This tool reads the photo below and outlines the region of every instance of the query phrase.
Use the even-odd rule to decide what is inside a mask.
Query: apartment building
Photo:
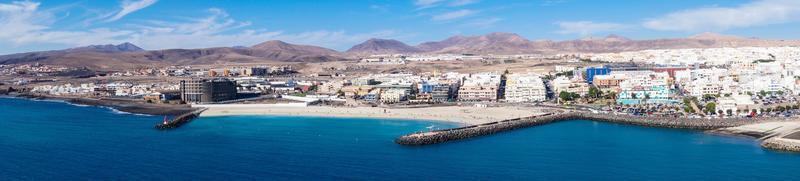
[[[540,102],[546,100],[546,88],[543,81],[539,75],[530,73],[532,74],[511,74],[506,76],[505,99],[508,102]]]
[[[458,90],[458,101],[496,101],[497,99],[499,87],[501,79],[501,75],[494,73],[482,73],[480,74],[473,74],[465,78],[465,79]]]
[[[189,103],[207,103],[224,101],[236,99],[237,93],[236,83],[226,78],[215,78],[213,79],[202,79],[182,80],[180,83],[180,88],[182,101]]]
[[[570,79],[566,77],[562,76],[558,77],[551,82],[554,93],[558,94],[561,92],[567,92],[576,93],[582,96],[584,96],[588,93],[589,87],[588,83],[575,79]]]

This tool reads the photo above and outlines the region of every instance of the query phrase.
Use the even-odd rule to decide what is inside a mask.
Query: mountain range
[[[291,62],[322,62],[346,60],[374,54],[392,54],[421,53],[434,54],[441,53],[464,54],[520,54],[593,53],[631,51],[654,49],[707,48],[729,47],[800,46],[800,40],[768,40],[753,38],[747,38],[710,33],[705,33],[683,38],[643,40],[634,40],[616,35],[597,38],[588,38],[564,41],[538,40],[533,41],[512,33],[490,33],[477,36],[455,36],[439,41],[426,42],[412,46],[397,40],[385,39],[370,39],[343,52],[316,46],[292,44],[276,40],[267,41],[250,47],[223,47],[188,49],[145,50],[131,43],[124,43],[116,45],[95,45],[59,50],[20,53],[0,56],[0,64],[38,63],[100,69],[120,69],[140,67],[170,65],[198,65],[236,63]]]
[[[124,43],[117,45],[95,45],[59,50],[20,53],[0,56],[0,65],[7,64],[37,63],[108,70],[170,65],[200,65],[234,63],[292,62],[321,62],[346,60],[342,54],[334,50],[320,47],[305,45],[295,45],[276,40],[272,40],[249,47],[223,47],[191,49],[144,50],[130,43]]]
[[[392,40],[384,40],[374,39],[353,47],[371,47],[367,49],[360,48],[348,50],[347,53],[354,54],[414,53],[444,53],[467,54],[519,54],[536,53],[545,54],[568,53],[596,53],[630,51],[653,49],[711,48],[727,47],[764,46],[800,46],[800,41],[794,40],[767,40],[752,38],[747,38],[711,33],[703,33],[685,38],[640,40],[634,40],[616,35],[610,35],[600,38],[588,38],[564,41],[540,40],[532,41],[512,33],[491,33],[486,35],[474,36],[454,36],[441,41],[426,42],[415,46],[411,46]],[[394,45],[392,46],[373,46],[375,45]]]

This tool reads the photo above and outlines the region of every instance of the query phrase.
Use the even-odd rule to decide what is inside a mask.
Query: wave
[[[126,115],[146,116],[150,117],[151,116],[155,116],[153,115],[146,114],[134,113],[122,111],[112,107],[106,106],[95,106],[98,107],[105,108],[111,110],[111,112],[115,114]]]
[[[90,105],[80,104],[73,103],[66,101],[60,101],[67,104],[68,104],[72,106],[83,107],[91,107]]]
[[[0,98],[19,99],[20,99],[39,102],[45,102],[62,103],[78,107],[93,107],[104,108],[110,110],[111,110],[112,113],[117,114],[133,115],[140,116],[155,116],[153,115],[145,114],[133,113],[122,111],[119,110],[113,107],[108,106],[96,105],[92,105],[73,103],[69,101],[65,100],[57,99],[46,98],[40,99],[30,98],[11,96],[0,96]]]

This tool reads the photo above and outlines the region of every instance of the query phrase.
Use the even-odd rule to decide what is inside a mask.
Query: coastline
[[[44,100],[61,101],[78,106],[92,106],[105,107],[122,113],[139,114],[147,115],[170,116],[175,116],[196,110],[187,105],[179,105],[159,104],[143,103],[130,100],[114,99],[99,99],[76,97],[42,95],[24,94],[19,94],[17,95],[7,95],[7,97],[34,100]]]
[[[790,139],[779,137],[775,137],[763,141],[761,144],[762,147],[775,150],[791,152],[800,153],[800,140],[796,139]]]
[[[306,107],[284,107],[267,104],[229,104],[184,106],[148,104],[122,100],[28,95],[5,95],[1,97],[46,101],[62,102],[76,106],[95,106],[104,107],[117,111],[134,114],[161,115],[169,115],[173,116],[195,112],[200,113],[199,117],[238,116],[282,116],[356,118],[390,119],[416,121],[434,121],[460,124],[463,127],[414,133],[400,137],[394,142],[405,145],[428,145],[492,134],[499,132],[541,125],[559,121],[580,119],[627,125],[662,128],[703,130],[707,134],[744,137],[758,140],[763,148],[780,151],[800,152],[800,120],[773,118],[751,119],[729,119],[661,118],[634,117],[626,115],[603,114],[567,111],[544,107],[509,106],[505,107],[483,107],[452,106],[405,108],[310,106]]]
[[[502,120],[539,115],[544,114],[547,112],[544,108],[522,107],[489,107],[485,108],[460,106],[429,107],[415,108],[391,108],[369,107],[337,107],[319,106],[297,107],[276,107],[268,105],[248,105],[194,105],[193,107],[209,108],[200,115],[200,117],[229,116],[256,116],[260,115],[267,116],[296,116],[319,117],[358,118],[376,118],[410,120],[424,120],[457,123],[464,125],[474,125],[487,123]]]

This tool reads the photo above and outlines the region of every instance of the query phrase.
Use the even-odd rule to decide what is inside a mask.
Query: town
[[[745,47],[736,48],[652,50],[619,53],[540,55],[429,55],[420,54],[374,55],[365,56],[352,64],[366,66],[392,66],[416,62],[505,60],[512,63],[536,58],[561,60],[562,63],[547,67],[546,71],[497,70],[482,72],[462,73],[449,71],[372,73],[362,72],[349,75],[342,73],[301,74],[290,65],[269,66],[265,65],[212,67],[173,66],[164,68],[146,68],[121,72],[96,72],[93,81],[78,81],[90,71],[79,68],[33,64],[0,67],[0,73],[16,78],[4,82],[10,87],[23,88],[29,93],[40,95],[84,97],[109,97],[143,101],[152,104],[238,104],[300,102],[306,105],[319,104],[338,106],[396,107],[425,105],[500,106],[508,104],[579,106],[596,111],[621,113],[638,116],[725,118],[762,116],[771,117],[796,117],[800,111],[797,102],[800,86],[800,47]],[[53,75],[72,75],[72,79],[58,81]],[[156,80],[150,79],[138,80],[134,77],[162,77]],[[130,78],[113,81],[115,77]]]

